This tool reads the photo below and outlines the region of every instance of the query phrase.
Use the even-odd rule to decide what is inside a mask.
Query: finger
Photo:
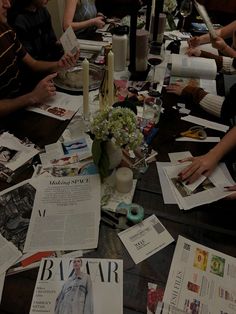
[[[226,187],[228,191],[236,191],[236,185],[234,185],[232,186]]]
[[[179,176],[182,180],[186,180],[190,178],[194,173],[199,171],[199,169],[200,169],[198,164],[191,164],[191,165],[182,170],[179,174]]]
[[[235,200],[236,198],[236,193],[232,193],[232,194],[225,197],[225,199],[230,200]]]
[[[46,81],[51,81],[57,76],[57,72],[50,74],[43,79]]]
[[[194,157],[190,156],[192,157],[187,157],[180,160],[178,160],[178,162],[183,163],[183,162],[192,161],[194,160]]]

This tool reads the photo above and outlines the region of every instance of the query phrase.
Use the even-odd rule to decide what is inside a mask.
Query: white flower
[[[164,3],[163,12],[171,13],[176,9],[177,5],[177,1],[175,0],[164,0]]]

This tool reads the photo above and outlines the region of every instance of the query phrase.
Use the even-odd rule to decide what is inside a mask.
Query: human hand
[[[97,27],[98,29],[103,28],[105,24],[104,18],[103,14],[102,16],[98,16],[93,19],[93,25]]]
[[[211,38],[211,40],[212,46],[220,51],[224,50],[227,46],[227,45],[223,38],[222,38],[218,36],[215,38]]]
[[[225,199],[230,200],[235,200],[236,198],[236,192],[234,193],[232,193],[232,194],[225,197]],[[228,191],[236,191],[236,185],[231,186],[226,187],[224,188]]]
[[[172,93],[180,96],[181,95],[183,90],[185,87],[185,85],[178,83],[174,83],[176,84],[170,84],[170,85],[166,87],[166,91],[169,93]]]
[[[80,55],[80,51],[78,47],[76,53],[73,54],[70,52],[65,53],[58,62],[58,69],[62,69],[71,67],[76,65],[77,61],[78,60]]]
[[[191,161],[192,163],[185,168],[178,174],[180,178],[182,181],[186,181],[191,184],[192,183],[196,181],[202,174],[206,177],[207,177],[211,174],[217,165],[218,164],[218,160],[216,160],[215,156],[210,152],[206,154],[201,156],[195,157],[188,157],[181,160],[178,162],[182,162]]]
[[[189,56],[194,56],[199,57],[201,54],[201,50],[198,48],[191,48],[191,47],[187,49],[186,54]]]
[[[31,93],[31,100],[32,104],[41,103],[45,102],[46,101],[51,97],[55,96],[56,92],[56,89],[54,85],[53,80],[57,75],[57,73],[54,73],[47,76],[37,84],[33,91]]]
[[[193,36],[195,37],[190,37],[192,38],[188,39],[188,44],[190,48],[193,48],[199,46],[201,44],[201,40],[199,36]]]

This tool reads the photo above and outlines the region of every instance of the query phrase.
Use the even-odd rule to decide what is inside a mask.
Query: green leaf
[[[99,167],[99,163],[102,155],[102,146],[101,148],[102,141],[100,140],[94,139],[92,145],[92,152],[93,160],[95,164],[95,165]]]
[[[108,176],[109,174],[109,159],[107,154],[105,150],[103,148],[102,153],[99,164],[99,172],[101,176],[102,179]]]

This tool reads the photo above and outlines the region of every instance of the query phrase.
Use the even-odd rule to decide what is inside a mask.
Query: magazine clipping
[[[165,291],[163,301],[172,306],[191,314],[236,314],[236,259],[230,256],[189,240],[181,236],[179,236],[173,258]]]
[[[73,314],[123,314],[123,261],[116,259],[101,259],[73,257],[75,258],[48,258],[42,259],[39,270],[37,280],[31,305],[30,314],[34,313]]]

